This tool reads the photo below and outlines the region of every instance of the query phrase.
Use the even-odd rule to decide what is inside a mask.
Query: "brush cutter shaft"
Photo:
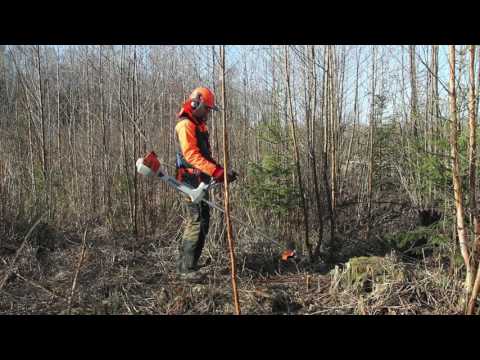
[[[189,196],[191,201],[196,204],[202,201],[210,185],[203,182],[201,182],[197,188],[193,188],[187,184],[179,182],[174,178],[170,176],[159,173],[159,178],[175,189]]]
[[[219,184],[213,180],[208,184],[201,182],[197,188],[194,188],[187,184],[178,181],[173,177],[165,174],[160,171],[160,164],[154,152],[150,152],[145,158],[138,159],[136,163],[137,172],[148,177],[154,176],[159,178],[173,188],[181,192],[189,197],[193,204],[197,204],[203,201],[205,203],[212,208],[225,213],[225,210],[221,207],[210,201],[204,199],[205,195],[209,189]],[[280,245],[279,243],[247,224],[231,216],[231,219],[244,226],[251,229],[264,238],[275,244]],[[147,160],[148,158],[147,164],[144,164],[144,160]],[[153,163],[156,166],[152,166]]]
[[[178,181],[174,178],[167,175],[159,174],[159,178],[164,181],[172,187],[189,196],[192,202],[196,204],[202,201],[212,208],[224,213],[226,211],[221,207],[210,201],[203,199],[208,189],[218,184],[212,181],[209,185],[202,182],[197,188],[193,188],[186,184],[182,183]],[[230,216],[231,219],[242,225],[251,229],[261,236],[275,244],[280,245],[279,243],[271,239],[266,235],[247,224],[234,217]]]
[[[230,215],[230,218],[241,225],[245,226],[245,227],[249,228],[267,240],[268,240],[273,243],[281,246],[278,242],[270,238],[266,235],[258,230],[252,227],[251,225],[247,224],[240,220]],[[207,200],[201,200],[209,206],[224,213],[225,213],[225,210],[219,206]]]
[[[175,189],[183,193],[188,196],[193,203],[198,204],[202,200],[205,195],[206,191],[209,187],[209,185],[202,182],[197,188],[193,188],[187,184],[179,182],[173,177],[164,174],[160,169],[160,163],[154,152],[150,152],[145,158],[141,158],[137,160],[136,164],[137,172],[143,175],[148,177],[153,176],[158,176],[162,180]],[[145,162],[149,160],[147,165]],[[212,182],[211,185],[215,185]]]

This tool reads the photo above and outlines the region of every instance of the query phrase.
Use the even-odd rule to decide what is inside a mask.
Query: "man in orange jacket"
[[[196,188],[202,182],[209,183],[212,178],[217,182],[224,182],[224,169],[212,157],[208,131],[206,121],[211,110],[218,111],[213,92],[203,86],[194,90],[188,99],[183,105],[178,115],[178,122],[175,128],[180,149],[177,153],[177,180],[186,183]],[[180,274],[194,274],[198,267],[198,261],[202,252],[209,226],[210,212],[209,206],[202,202],[198,204],[188,203],[188,215],[186,221],[186,225],[178,255],[177,270]],[[236,172],[227,172],[228,182],[236,180]]]

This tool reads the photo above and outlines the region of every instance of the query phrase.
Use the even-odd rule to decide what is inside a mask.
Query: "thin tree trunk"
[[[212,114],[211,116],[212,126],[213,144],[212,148],[214,149],[215,154],[219,154],[218,137],[217,123],[217,119],[216,114]],[[216,54],[215,45],[212,45],[211,49],[212,53],[212,89],[215,94],[216,92],[216,71],[215,73],[216,65]]]
[[[225,215],[227,230],[227,235],[229,250],[231,269],[231,280],[235,311],[235,315],[240,315],[241,311],[237,286],[237,280],[236,263],[234,243],[230,218],[230,208],[229,197],[228,176],[227,172],[229,159],[228,158],[228,143],[227,130],[226,95],[225,72],[225,48],[224,44],[221,48],[221,54],[222,85],[223,133],[223,145],[224,167],[225,170],[224,175],[224,193]]]
[[[304,216],[305,236],[305,245],[307,249],[310,260],[313,260],[313,254],[311,245],[309,239],[309,224],[308,211],[305,196],[302,174],[300,164],[300,158],[298,146],[296,133],[294,116],[293,109],[292,98],[290,86],[289,68],[288,55],[288,46],[285,46],[285,76],[287,91],[289,115],[290,115],[291,134],[293,142],[294,158],[300,192],[301,202]]]
[[[330,162],[331,172],[331,200],[332,212],[335,213],[337,188],[337,136],[338,122],[336,98],[336,85],[335,76],[337,72],[337,68],[335,65],[335,55],[332,46],[330,46],[329,57],[330,66],[328,75],[330,88],[329,92],[330,100],[329,102],[330,106],[329,114],[330,122],[330,132],[329,136],[331,164]]]
[[[33,120],[29,116],[28,118],[28,126],[29,146],[29,150],[30,168],[30,172],[32,187],[33,203],[36,204],[37,200],[37,194],[36,183],[35,172],[34,170],[35,168],[33,152],[33,143],[32,124]]]
[[[439,114],[440,116],[439,110],[438,87],[438,55],[439,49],[438,45],[433,45],[432,53],[432,57],[433,67],[432,71],[434,75],[433,82],[433,92],[432,97],[433,103],[433,107],[434,127],[435,137],[439,137],[440,133],[439,124]],[[433,150],[436,154],[437,150],[436,142]]]
[[[330,87],[329,85],[331,68],[329,58],[330,47],[327,44],[324,48],[324,72],[322,90],[323,88],[322,105],[323,138],[322,166],[324,189],[327,201],[327,206],[330,223],[330,237],[329,244],[326,256],[327,258],[327,262],[332,262],[333,258],[333,253],[335,238],[334,239],[335,231],[335,215],[333,210],[330,187],[328,179],[328,153],[330,146],[330,139],[329,135],[330,123],[330,103],[331,99],[330,94]]]
[[[409,48],[410,66],[411,88],[411,105],[410,120],[412,124],[413,132],[415,139],[417,136],[418,131],[417,127],[418,107],[417,93],[416,74],[415,48],[415,45],[410,45]]]
[[[431,93],[432,75],[429,70],[427,73],[427,87],[425,103],[424,130],[423,128],[424,144],[424,151],[426,152],[430,151],[429,145],[430,137],[429,139],[430,131],[430,123],[431,123],[430,119],[431,109],[430,111],[431,97],[432,99]],[[431,184],[429,184],[428,197],[426,203],[430,204],[431,200]],[[428,47],[427,50],[428,53]]]
[[[46,143],[46,135],[45,112],[44,107],[43,86],[43,82],[41,64],[40,50],[40,46],[38,44],[36,47],[37,63],[38,80],[39,90],[40,112],[41,126],[41,139],[42,153],[41,151],[42,159],[42,169],[44,184],[44,189],[46,205],[49,210],[48,217],[51,215],[50,210],[49,198],[48,193],[49,184],[48,177],[47,152]]]
[[[475,45],[470,45],[470,67],[469,72],[470,78],[468,110],[469,114],[469,176],[470,210],[473,220],[473,229],[474,243],[471,260],[472,268],[472,272],[476,270],[477,275],[473,287],[471,296],[468,303],[467,314],[474,314],[476,300],[480,287],[480,269],[477,252],[480,232],[478,214],[476,195],[476,118],[475,69]]]
[[[375,63],[376,59],[376,55],[375,46],[372,46],[372,73],[371,77],[372,81],[371,86],[372,91],[371,104],[370,116],[369,123],[369,151],[368,149],[369,157],[368,177],[367,194],[367,227],[365,235],[365,239],[368,239],[370,235],[371,225],[371,211],[372,203],[373,185],[374,163],[374,143],[375,121],[375,109],[376,73]]]
[[[59,65],[60,61],[59,54],[57,48],[57,55],[56,72],[57,104],[57,165],[59,173],[58,175],[63,182],[63,178],[64,180],[62,163],[61,146],[61,135],[60,112],[60,84]]]
[[[104,46],[100,45],[99,52],[99,74],[100,102],[100,106],[102,133],[102,176],[102,202],[103,210],[102,208],[103,215],[108,213],[108,196],[109,190],[107,185],[108,171],[108,153],[107,134],[105,114],[104,93],[104,80],[103,57],[103,47]]]
[[[86,110],[87,114],[86,114],[88,130],[88,142],[90,162],[90,192],[92,214],[94,217],[97,213],[97,207],[96,180],[98,176],[95,172],[95,155],[94,132],[94,123],[92,118],[90,115],[91,110],[90,105],[90,77],[89,66],[88,49],[88,45],[86,49]]]
[[[131,183],[129,171],[129,163],[127,158],[128,154],[126,139],[125,128],[124,109],[122,96],[123,82],[124,65],[125,49],[122,45],[121,62],[120,70],[119,89],[119,108],[120,114],[121,132],[121,136],[124,161],[124,172],[127,185],[128,200],[129,206],[129,212],[131,223],[133,222],[133,201],[131,187]]]
[[[456,92],[455,69],[455,45],[449,45],[450,84],[449,89],[449,94],[451,118],[450,140],[452,164],[452,174],[454,191],[457,227],[457,231],[461,253],[465,263],[466,271],[465,286],[466,298],[467,302],[472,291],[472,283],[473,277],[468,247],[467,234],[465,230],[464,217],[464,210],[462,189],[462,185],[460,177],[458,143],[458,122],[457,115]]]
[[[469,301],[467,311],[467,315],[473,315],[475,311],[475,307],[477,298],[480,291],[480,267],[478,264],[477,267],[476,276],[471,295]]]
[[[320,196],[320,191],[318,181],[317,168],[315,143],[316,135],[316,121],[317,99],[317,78],[315,60],[315,47],[313,44],[310,49],[311,53],[311,79],[312,83],[309,89],[312,98],[313,104],[311,107],[311,142],[309,145],[309,150],[311,158],[311,165],[313,176],[313,180],[317,214],[319,224],[318,233],[318,240],[313,254],[316,259],[320,254],[320,250],[323,238],[323,234],[324,228],[322,206]]]
[[[348,147],[345,168],[342,178],[342,182],[339,191],[341,195],[343,190],[345,182],[347,178],[348,171],[351,155],[353,141],[355,137],[356,129],[356,124],[358,117],[359,119],[358,100],[359,79],[360,57],[357,53],[356,72],[356,80],[354,100],[354,116],[353,127],[351,136]]]
[[[439,109],[438,86],[438,55],[439,49],[438,45],[432,45],[432,70],[433,74],[432,85],[432,92],[433,130],[433,138],[435,139],[432,150],[434,153],[438,152],[437,144],[441,137],[440,130],[440,123],[439,116],[440,114]],[[434,184],[432,198],[436,199],[437,188]]]
[[[468,105],[469,119],[469,175],[470,211],[472,215],[474,227],[474,243],[475,245],[479,240],[480,230],[479,226],[478,215],[476,191],[476,118],[475,79],[475,45],[470,45],[470,76],[469,99]],[[476,247],[474,244],[474,249],[472,256],[472,266],[475,268],[477,261]]]
[[[135,158],[138,152],[137,147],[137,140],[138,136],[135,130],[135,126],[137,118],[137,108],[136,104],[138,100],[137,97],[137,57],[136,46],[134,46],[133,72],[132,91],[132,117],[133,121],[132,128],[133,148],[132,159],[136,159]],[[133,178],[133,191],[134,195],[133,210],[133,226],[135,237],[136,242],[138,243],[138,190],[137,177],[137,173],[135,170]],[[134,255],[135,253],[135,246],[134,248]]]

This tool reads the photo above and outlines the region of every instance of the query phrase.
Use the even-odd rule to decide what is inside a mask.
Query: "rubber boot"
[[[197,267],[195,261],[195,242],[188,241],[184,241],[183,248],[180,254],[178,261],[177,267],[177,271],[180,277],[181,278],[188,281],[198,281],[203,279],[205,275],[197,272]]]
[[[194,253],[194,267],[198,269],[204,266],[198,264],[200,258],[205,244],[206,237],[208,233],[209,229],[210,215],[210,210],[207,205],[202,203],[199,208],[200,212],[200,226],[198,236],[198,240],[196,241]]]

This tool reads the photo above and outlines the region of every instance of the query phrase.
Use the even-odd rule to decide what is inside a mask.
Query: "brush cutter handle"
[[[207,190],[208,190],[209,186],[209,184],[205,184],[204,182],[201,182],[198,187],[193,190],[190,191],[190,196],[192,203],[196,204],[201,202],[203,199]]]
[[[213,178],[212,178],[209,184],[208,185],[207,191],[208,190],[217,186],[221,184],[220,183],[215,181]]]

